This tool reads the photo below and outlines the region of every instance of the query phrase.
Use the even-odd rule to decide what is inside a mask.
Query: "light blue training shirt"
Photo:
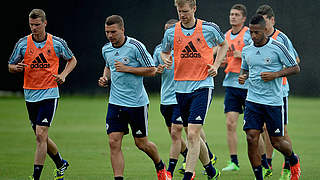
[[[130,37],[126,37],[125,43],[120,47],[113,47],[110,42],[104,45],[102,49],[102,55],[106,63],[106,67],[110,68],[111,76],[111,86],[109,99],[109,103],[121,106],[132,107],[140,107],[148,104],[149,102],[148,97],[143,84],[143,77],[130,73],[121,72],[117,72],[114,65],[116,61],[122,62],[124,64],[128,66],[135,67],[154,67],[155,65],[151,56],[148,52],[143,44],[135,39]]]
[[[202,32],[204,36],[206,42],[210,48],[211,48],[220,44],[224,42],[225,38],[218,25],[215,24],[215,23],[203,21],[202,26]],[[212,77],[208,77],[204,80],[198,81],[175,81],[174,85],[175,87],[176,92],[181,93],[189,93],[193,92],[198,89],[203,88],[214,88],[214,84],[213,79]],[[174,25],[169,28],[166,31],[163,38],[161,46],[161,51],[164,52],[170,52],[175,49],[173,49],[174,43],[175,25]],[[198,21],[196,20],[194,27],[190,28],[186,28],[181,24],[182,31],[184,35],[188,36],[192,35],[195,29],[196,25]],[[182,22],[177,22],[180,23]]]
[[[25,89],[24,90],[25,101],[30,102],[36,102],[41,101],[46,99],[59,98],[59,90],[57,86],[56,88],[42,89],[39,90]],[[52,35],[54,50],[57,56],[57,57],[61,58],[65,60],[69,60],[74,56],[72,52],[69,48],[66,42],[62,39],[58,37]],[[24,59],[24,57],[27,47],[27,36],[26,36],[22,38],[15,44],[15,46],[11,56],[9,60],[9,64],[16,64],[20,62]],[[34,43],[37,48],[42,48],[46,44],[46,40],[41,42],[37,42],[33,40]]]
[[[283,105],[283,95],[282,78],[277,78],[271,81],[265,82],[261,79],[261,72],[276,72],[282,70],[283,66],[288,67],[293,67],[297,64],[294,58],[283,44],[269,37],[267,44],[261,47],[256,47],[253,43],[243,48],[242,53],[242,64],[241,68],[249,71],[249,78],[247,79],[249,87],[248,88],[247,100],[252,102],[261,104],[275,106],[279,106]]]

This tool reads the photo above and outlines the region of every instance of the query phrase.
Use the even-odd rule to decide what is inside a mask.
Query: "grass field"
[[[105,119],[107,103],[105,97],[61,97],[52,127],[49,132],[49,136],[56,142],[63,157],[69,161],[71,165],[65,176],[65,180],[113,180],[113,175],[110,161],[105,128]],[[35,148],[35,138],[30,126],[25,105],[23,98],[11,97],[1,97],[0,102],[0,180],[23,180],[33,173],[33,159]],[[289,97],[289,134],[293,142],[294,149],[301,157],[303,180],[319,180],[320,176],[318,172],[320,148],[320,135],[318,131],[320,127],[319,119],[320,98],[301,98]],[[216,166],[220,169],[224,167],[229,159],[226,138],[225,118],[223,112],[223,97],[215,97],[208,113],[205,128],[209,145],[219,159]],[[136,149],[131,134],[124,137],[123,148],[126,163],[125,180],[157,180],[153,162],[143,153]],[[152,96],[150,100],[149,117],[149,139],[157,144],[161,156],[167,165],[169,156],[170,139],[162,117],[159,111],[159,96]],[[246,180],[254,179],[247,155],[245,135],[242,129],[242,115],[238,125],[239,142],[238,146],[240,166],[241,170],[237,172],[223,173],[220,179],[229,180]],[[279,179],[283,157],[277,151],[273,161],[273,175],[271,179]],[[42,180],[53,179],[54,164],[48,156],[42,175]],[[198,180],[208,178],[201,174],[202,168],[199,160],[196,170]],[[182,179],[182,175],[176,172],[173,179]],[[178,163],[177,170],[181,164],[181,158]]]

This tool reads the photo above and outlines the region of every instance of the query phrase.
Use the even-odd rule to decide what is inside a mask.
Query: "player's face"
[[[190,6],[188,3],[183,4],[185,5],[177,6],[177,10],[179,18],[179,19],[183,24],[187,24],[191,22],[194,17],[195,12],[196,10],[196,6],[192,8]]]
[[[265,38],[266,40],[266,36],[265,34],[266,28],[259,24],[249,24],[250,34],[253,41],[255,45],[262,45],[262,44],[264,40]]]
[[[267,30],[270,31],[273,27],[275,25],[275,21],[274,17],[268,18],[267,15],[263,15],[264,20],[265,18],[266,26]]]
[[[229,16],[230,24],[230,25],[234,26],[241,25],[245,22],[246,19],[247,18],[242,15],[242,11],[240,10],[235,9],[231,9]]]
[[[124,36],[124,28],[119,26],[118,24],[115,24],[111,25],[105,25],[105,31],[107,39],[114,45],[116,46],[121,44],[122,39]]]
[[[45,32],[45,28],[47,23],[47,21],[44,21],[44,22],[40,19],[42,18],[37,18],[35,19],[29,18],[29,24],[32,34],[36,35],[43,34]]]

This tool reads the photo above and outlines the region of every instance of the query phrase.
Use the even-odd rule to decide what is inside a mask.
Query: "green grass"
[[[105,130],[105,119],[107,103],[106,98],[102,97],[61,97],[55,118],[49,132],[49,136],[56,142],[63,157],[69,161],[71,165],[65,176],[65,180],[113,180],[113,175],[109,155],[108,142]],[[35,138],[31,129],[29,122],[24,100],[21,98],[8,97],[0,99],[0,180],[21,180],[32,174],[35,145]],[[320,138],[318,131],[320,129],[319,116],[320,98],[301,98],[289,97],[289,134],[293,142],[294,149],[301,157],[303,180],[315,180],[320,179],[320,175],[317,170],[320,164],[319,158]],[[229,154],[227,149],[225,119],[223,112],[223,97],[215,97],[211,106],[204,126],[209,145],[219,159],[216,166],[221,170],[229,159]],[[139,151],[135,146],[131,135],[126,135],[123,142],[123,150],[126,164],[125,171],[125,180],[155,180],[156,176],[153,163],[144,153]],[[150,100],[149,117],[149,139],[157,144],[162,159],[168,164],[170,139],[163,119],[159,111],[159,96],[152,96]],[[241,170],[237,172],[223,173],[220,179],[231,180],[254,179],[247,155],[245,135],[242,129],[242,115],[238,125],[238,132],[239,142],[238,146],[240,166]],[[277,151],[273,161],[273,175],[271,179],[279,179],[283,157]],[[42,180],[53,179],[54,164],[48,156],[42,175]],[[197,180],[208,179],[200,174],[202,170],[200,160],[196,166]],[[182,175],[176,172],[174,179],[182,179]],[[181,158],[178,163],[177,170],[181,164]]]

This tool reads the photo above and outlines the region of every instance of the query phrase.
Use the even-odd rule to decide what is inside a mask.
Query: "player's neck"
[[[272,28],[271,28],[266,32],[267,36],[271,36],[273,33],[275,29],[273,26]]]
[[[123,35],[118,42],[117,42],[111,45],[114,46],[112,47],[118,48],[122,47],[126,41],[127,37],[126,39],[126,36]]]
[[[232,31],[232,35],[233,33],[234,35],[239,33],[242,29],[244,27],[243,24],[238,24],[240,25],[233,25],[231,29],[232,29],[231,33]]]
[[[265,45],[269,42],[269,38],[266,36],[261,42],[255,43],[254,44],[255,47],[261,47]]]
[[[183,27],[187,28],[191,28],[195,26],[196,20],[194,16],[190,22],[185,24],[183,23],[182,22]]]
[[[38,42],[42,42],[47,39],[46,38],[47,33],[45,32],[38,34],[32,34],[32,37],[34,41]]]

